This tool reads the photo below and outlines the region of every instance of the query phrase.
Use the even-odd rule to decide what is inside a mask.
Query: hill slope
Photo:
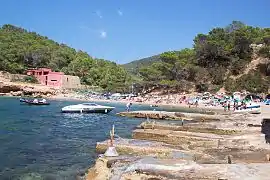
[[[234,20],[231,24],[223,28],[220,27],[210,30],[208,34],[198,34],[194,39],[194,48],[190,49],[184,49],[177,51],[165,52],[157,56],[157,59],[150,58],[146,58],[132,62],[124,66],[129,72],[132,68],[132,73],[139,75],[143,79],[143,83],[148,86],[160,84],[163,87],[169,87],[178,91],[187,91],[191,90],[202,91],[216,91],[224,86],[227,91],[234,91],[245,90],[258,93],[267,91],[270,87],[270,28],[262,28],[249,26]]]
[[[125,69],[113,62],[101,59],[94,59],[86,53],[82,51],[78,51],[64,44],[60,44],[34,32],[29,32],[22,28],[11,25],[3,25],[0,29],[0,70],[12,73],[24,73],[25,70],[30,67],[48,67],[56,71],[62,71],[67,74],[79,76],[84,84],[99,86],[108,91],[123,91],[126,87],[130,78]]]
[[[145,66],[148,66],[155,62],[161,61],[160,60],[160,55],[157,55],[153,56],[137,60],[131,62],[126,64],[122,65],[129,73],[136,75],[139,73],[139,69]]]

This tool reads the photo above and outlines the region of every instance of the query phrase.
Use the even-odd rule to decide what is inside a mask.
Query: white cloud
[[[122,16],[123,14],[123,12],[119,10],[117,12],[119,16]]]
[[[106,38],[107,36],[107,32],[103,30],[101,30],[100,33],[100,37],[102,38]]]
[[[98,9],[96,12],[95,10],[95,13],[101,20],[103,17],[100,11]]]

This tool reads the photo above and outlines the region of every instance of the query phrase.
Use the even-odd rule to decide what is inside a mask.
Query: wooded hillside
[[[270,75],[270,28],[259,28],[246,25],[238,21],[234,21],[230,25],[220,28],[214,28],[206,34],[198,34],[194,39],[194,47],[190,49],[185,49],[178,51],[165,52],[161,54],[140,60],[135,61],[121,66],[106,60],[93,58],[83,51],[78,51],[64,44],[60,44],[36,33],[11,25],[3,25],[0,29],[0,70],[12,73],[23,73],[27,68],[36,67],[47,67],[51,68],[55,71],[62,71],[70,75],[75,75],[79,76],[84,84],[99,86],[106,91],[116,91],[121,92],[126,90],[131,84],[137,81],[142,85],[150,86],[156,84],[178,90],[215,91],[223,87],[230,91],[236,91],[244,89],[253,92],[265,92],[269,89]]]
[[[70,75],[76,75],[80,77],[83,84],[99,86],[108,91],[123,91],[129,84],[130,77],[124,68],[116,64],[116,63],[101,59],[94,59],[85,52],[76,50],[64,44],[60,44],[34,32],[28,32],[27,30],[11,25],[3,25],[0,29],[0,70],[12,73],[23,73],[28,68],[43,67],[47,67],[51,68],[55,71],[62,71]]]
[[[229,91],[233,91],[246,90],[252,92],[267,92],[270,86],[270,28],[261,28],[249,26],[234,20],[231,24],[223,28],[214,28],[207,34],[198,34],[194,39],[194,46],[190,49],[184,49],[179,51],[167,52],[158,55],[159,59],[156,61],[152,61],[146,58],[141,61],[136,61],[129,64],[134,64],[134,67],[128,67],[134,69],[139,68],[135,73],[142,78],[145,85],[156,84],[162,85],[180,90],[187,90],[194,89],[198,91],[207,91],[209,90],[216,91],[222,87]],[[143,65],[144,61],[151,62],[147,67],[138,66],[137,62]]]

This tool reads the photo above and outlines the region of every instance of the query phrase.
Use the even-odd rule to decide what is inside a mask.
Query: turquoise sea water
[[[68,180],[76,179],[77,174],[83,174],[94,162],[97,156],[95,152],[95,146],[97,141],[102,141],[108,138],[108,133],[114,123],[117,134],[122,137],[131,137],[131,133],[134,128],[144,120],[116,116],[115,113],[125,110],[125,104],[109,103],[98,103],[116,106],[115,110],[108,114],[63,114],[59,111],[63,106],[80,103],[75,101],[51,101],[51,105],[47,106],[36,106],[22,105],[17,98],[0,97],[0,180],[11,179],[38,179],[59,180],[63,179]],[[133,110],[153,109],[148,106],[132,105]]]

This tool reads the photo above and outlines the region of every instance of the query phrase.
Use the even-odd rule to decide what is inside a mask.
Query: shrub
[[[233,75],[237,75],[241,74],[244,69],[248,63],[248,62],[242,59],[239,59],[237,60],[232,63],[231,72]]]
[[[196,85],[196,90],[199,92],[203,92],[208,91],[208,85],[204,83],[201,83]]]
[[[263,47],[258,51],[259,55],[264,56],[262,57],[270,58],[270,46],[265,46]]]
[[[239,88],[244,89],[250,92],[255,93],[260,93],[267,92],[268,90],[268,81],[262,77],[260,73],[256,71],[254,71],[248,74],[244,75],[236,81],[236,84]]]
[[[161,80],[159,84],[164,85],[168,85],[170,87],[174,87],[178,85],[178,82],[175,80]]]
[[[224,86],[226,91],[233,92],[237,91],[238,89],[236,85],[235,80],[231,79],[232,78],[228,78],[225,82],[225,86]]]
[[[209,73],[211,74],[212,79],[212,83],[215,85],[222,85],[224,81],[224,79],[226,72],[226,68],[221,66],[219,67],[217,67],[209,69]]]
[[[25,76],[24,78],[24,82],[34,83],[38,83],[38,79],[37,81],[36,77],[32,76]]]

